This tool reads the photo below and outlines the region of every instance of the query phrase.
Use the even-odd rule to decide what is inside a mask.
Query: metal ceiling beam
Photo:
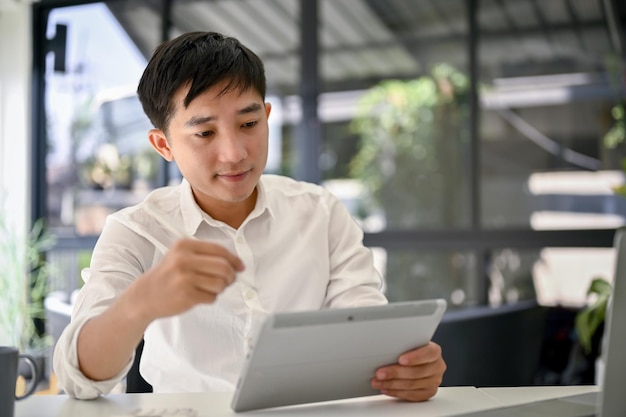
[[[465,36],[466,35],[463,31],[459,32],[450,22],[444,11],[444,9],[440,4],[440,0],[430,0],[429,2],[435,13],[444,26],[448,28],[450,32],[455,35]]]
[[[557,55],[554,52],[553,40],[552,29],[545,19],[541,10],[538,5],[536,0],[529,0],[538,23],[541,30],[546,40],[546,42],[550,49],[550,51],[553,55]]]
[[[340,2],[328,3],[323,3],[328,5],[332,4],[335,9],[335,12],[339,12],[348,19],[352,20],[351,24],[355,26],[360,26],[360,22],[359,22],[354,19],[350,19],[349,9],[346,9],[344,2],[338,1]],[[339,43],[345,43],[346,39],[345,38],[340,31],[336,30],[333,26],[329,25],[324,25],[322,29],[330,35],[333,39],[337,39]],[[340,65],[344,70],[347,66],[339,60],[335,60],[335,65]],[[363,30],[359,29],[361,33],[366,34],[368,33],[367,29]]]
[[[603,0],[601,3],[602,7],[601,7],[606,17],[609,35],[613,48],[620,57],[625,58],[626,56],[624,45],[624,30],[618,17],[619,15],[617,10],[616,1],[612,0]],[[622,18],[626,18],[626,16],[622,16]]]
[[[158,17],[161,13],[161,0],[144,0],[143,4],[147,10],[155,16],[155,26],[149,26],[149,30],[154,33],[146,31],[146,25],[138,25],[136,21],[129,17],[126,12],[127,8],[134,4],[121,1],[109,1],[105,2],[106,6],[120,24],[141,53],[148,60],[157,43],[161,42],[160,22]],[[145,35],[148,33],[153,34],[152,38]]]
[[[511,28],[511,31],[515,34],[519,35],[520,34],[520,30],[518,26],[515,22],[508,10],[508,9],[504,3],[504,0],[494,0],[496,4],[501,11],[505,19],[506,25]]]
[[[369,42],[360,46],[356,45],[345,45],[324,49],[324,53],[335,53],[354,52],[360,49],[375,50],[386,50],[393,46],[406,45],[410,45],[412,48],[419,49],[426,45],[436,49],[441,44],[455,42],[462,44],[465,42],[467,34],[463,33],[436,37],[432,38],[421,38],[415,35],[401,35],[392,40]],[[543,28],[534,28],[517,31],[507,30],[487,31],[481,30],[481,41],[500,41],[507,40],[517,42],[519,37],[532,37],[545,34]],[[279,53],[268,53],[263,55],[263,60],[278,60],[287,58],[298,52],[295,50],[289,50]],[[596,20],[583,23],[580,26],[582,30],[603,28],[605,25],[605,20]],[[565,32],[571,32],[573,27],[569,24],[557,24],[552,26],[551,33],[555,35]]]
[[[587,51],[586,42],[585,44],[584,38],[582,34],[581,23],[579,17],[574,8],[570,0],[565,0],[565,4],[568,15],[574,26],[577,38],[580,46],[583,51]]]

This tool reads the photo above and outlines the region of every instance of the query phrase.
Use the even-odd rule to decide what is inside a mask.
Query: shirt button
[[[247,290],[245,294],[245,297],[249,300],[253,299],[255,296],[255,292],[251,290]]]
[[[248,349],[252,349],[253,345],[253,339],[252,337],[248,337],[247,339],[246,337],[246,342]]]
[[[242,236],[238,236],[236,239],[236,243],[239,244],[244,244],[245,242],[243,237]]]

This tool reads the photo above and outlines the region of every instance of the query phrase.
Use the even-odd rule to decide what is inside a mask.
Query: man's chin
[[[249,187],[249,189],[243,190],[225,190],[219,195],[221,200],[225,202],[236,204],[237,203],[241,203],[245,202],[251,198],[255,190],[255,187]]]

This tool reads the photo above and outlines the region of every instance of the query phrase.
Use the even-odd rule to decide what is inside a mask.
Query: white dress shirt
[[[382,304],[388,302],[381,291],[381,279],[374,267],[371,251],[363,246],[361,230],[342,203],[323,187],[275,175],[263,175],[259,183],[256,206],[239,228],[235,229],[208,216],[195,202],[189,183],[184,179],[180,185],[155,190],[140,204],[122,210],[109,216],[94,250],[90,267],[83,271],[84,285],[76,299],[71,322],[58,341],[54,356],[54,369],[66,393],[77,398],[91,398],[107,393],[124,378],[133,360],[112,380],[93,381],[86,378],[78,368],[76,341],[81,328],[87,320],[102,313],[134,280],[161,260],[176,237],[143,207],[149,201],[164,214],[172,226],[187,235],[219,243],[242,258],[245,268],[213,304],[199,305],[180,315],[159,319],[150,324],[144,335],[145,343],[140,365],[140,373],[153,387],[155,392],[233,391],[255,331],[268,313],[273,312],[349,307]]]

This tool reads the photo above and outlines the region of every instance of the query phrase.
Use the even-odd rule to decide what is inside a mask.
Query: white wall
[[[29,220],[30,210],[30,144],[31,140],[30,129],[30,92],[32,52],[31,47],[31,8],[26,2],[8,1],[0,1],[0,203],[4,198],[4,205],[8,208],[7,219],[16,231],[25,230]]]

